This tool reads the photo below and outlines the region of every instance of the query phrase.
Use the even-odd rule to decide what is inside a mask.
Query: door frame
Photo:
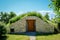
[[[36,20],[32,19],[30,19],[26,20],[26,32],[28,32],[28,21],[27,23],[28,20],[32,20],[34,21],[34,32],[36,32]]]

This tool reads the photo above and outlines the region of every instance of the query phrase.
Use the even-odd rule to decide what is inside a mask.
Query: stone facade
[[[36,32],[40,32],[47,33],[51,32],[52,34],[54,31],[54,27],[49,24],[45,22],[39,18],[35,16],[29,16],[25,17],[21,19],[16,22],[11,24],[9,28],[9,33],[10,31],[10,29],[13,28],[15,30],[13,31],[17,33],[22,32],[26,32],[27,28],[27,24],[26,20],[33,19],[31,20],[36,20],[35,24],[36,30]]]

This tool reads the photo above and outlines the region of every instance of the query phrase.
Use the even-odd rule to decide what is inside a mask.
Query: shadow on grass
[[[10,33],[8,34],[17,35],[26,35],[26,33]]]
[[[39,32],[31,33],[26,32],[22,33],[10,33],[8,34],[17,35],[22,35],[33,36],[46,36],[58,34],[59,33],[37,33]]]
[[[26,32],[22,33],[10,33],[8,34],[17,35],[22,35],[31,36],[35,36],[36,34],[35,33],[37,32]]]
[[[36,36],[44,36],[55,35],[60,33],[37,33]]]
[[[1,35],[0,40],[7,40],[7,36],[2,36]]]

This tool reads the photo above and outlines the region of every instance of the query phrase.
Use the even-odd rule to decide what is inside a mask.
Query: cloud
[[[26,13],[28,12],[26,11],[21,11],[16,13],[18,14],[16,15],[20,15]]]
[[[54,14],[54,12],[53,11],[49,11],[44,10],[40,11],[36,11],[39,12],[43,15],[47,14],[45,13]]]
[[[49,10],[50,11],[43,10],[41,11],[36,11],[39,12],[44,16],[46,13],[49,13],[50,20],[52,18],[54,18],[55,14],[54,12]]]

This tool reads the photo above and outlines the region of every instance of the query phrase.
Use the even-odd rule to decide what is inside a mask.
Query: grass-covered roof
[[[10,24],[15,22],[27,16],[34,16],[38,17],[44,21],[52,25],[55,25],[55,23],[53,23],[42,16],[42,14],[38,12],[28,12],[23,14],[22,14],[18,16],[14,17],[11,19],[10,20],[8,24],[10,23]]]
[[[11,19],[10,18],[10,23],[13,23],[19,20],[24,17],[29,16],[36,16],[42,19],[43,19],[41,14],[37,12],[29,12],[22,14]]]
[[[41,13],[35,12],[28,12],[23,14],[22,14],[18,16],[14,17],[11,19],[10,20],[8,24],[6,25],[8,26],[13,23],[25,17],[30,16],[34,16],[38,17],[44,21],[50,24],[51,25],[55,26],[56,28],[57,26],[57,24],[50,21],[43,17]]]

